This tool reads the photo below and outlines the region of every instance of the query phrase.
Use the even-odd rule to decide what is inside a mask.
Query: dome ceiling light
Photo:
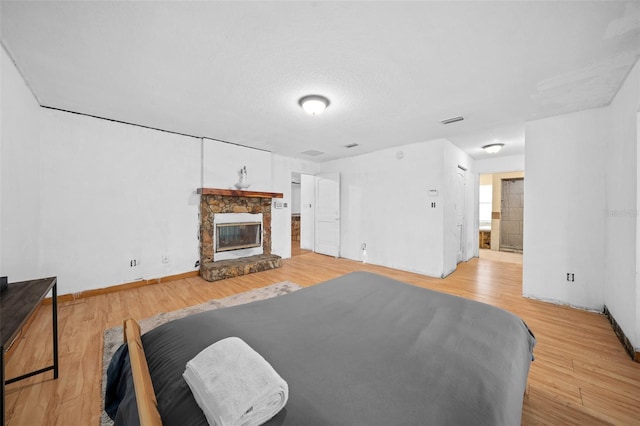
[[[302,107],[304,111],[311,115],[318,115],[322,113],[327,107],[330,103],[326,97],[318,95],[309,95],[301,98],[299,101],[300,106]]]
[[[486,152],[490,154],[494,154],[498,152],[503,148],[504,144],[502,143],[491,143],[493,144],[486,145],[482,147]]]

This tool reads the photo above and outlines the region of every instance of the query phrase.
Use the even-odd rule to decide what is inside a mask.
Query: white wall
[[[603,293],[605,250],[605,177],[603,161],[605,157],[608,121],[608,109],[600,108],[529,122],[526,126],[525,167],[527,175],[525,182],[523,292],[525,296],[567,304],[590,309],[601,310],[603,306]],[[567,272],[575,274],[575,282],[569,283],[566,279]]]
[[[638,158],[637,154],[638,132],[637,114],[640,106],[640,63],[637,63],[609,107],[611,124],[606,153],[606,207],[605,222],[606,236],[605,240],[606,252],[605,275],[606,279],[604,302],[611,313],[635,347],[640,347],[640,324],[636,303],[638,289],[636,279],[639,265],[636,260],[636,253],[638,240],[637,225],[637,194]]]
[[[142,279],[151,279],[195,270],[195,261],[199,259],[198,223],[199,197],[195,192],[197,187],[234,188],[240,167],[246,166],[251,190],[261,191],[290,192],[290,174],[285,184],[272,185],[272,153],[212,140],[195,138],[51,110],[42,110],[44,121],[41,134],[42,158],[42,228],[40,244],[44,274],[59,275],[59,291],[63,294],[124,283]],[[273,253],[290,256],[290,239],[282,233],[290,229],[290,223],[284,226],[280,211],[274,211],[272,221]],[[130,267],[130,259],[137,259],[137,267]],[[162,256],[169,256],[169,263],[162,263]]]
[[[217,141],[205,138],[203,142],[203,183],[202,187],[228,189],[237,189],[234,184],[239,182],[239,170],[246,166],[247,170],[247,181],[250,185],[246,190],[272,192],[271,154],[270,152]]]
[[[480,160],[476,160],[475,163],[476,170],[479,174],[511,172],[516,171],[524,171],[525,163],[525,155],[516,155],[514,156],[504,156],[488,158]]]
[[[195,262],[198,258],[198,222],[199,198],[194,192],[200,180],[200,143],[199,139],[52,110],[42,110],[43,122],[41,137],[42,159],[41,163],[42,177],[41,190],[42,224],[40,243],[44,275],[57,275],[61,294],[114,285],[141,279],[150,279],[195,270]],[[130,267],[130,259],[136,259],[137,267]],[[169,263],[161,263],[164,255],[169,257]]]
[[[525,235],[523,291],[525,295],[598,310],[605,304],[633,345],[640,349],[640,221],[638,213],[640,206],[638,165],[640,161],[638,146],[640,138],[640,62],[636,64],[609,106],[527,123],[525,153],[527,178],[525,182]],[[571,284],[566,282],[565,272],[575,272],[576,282]]]
[[[267,152],[207,139],[194,138],[80,115],[40,108],[6,53],[2,50],[2,119],[0,223],[1,240],[0,273],[7,274],[12,281],[48,275],[58,275],[60,295],[145,279],[151,279],[195,270],[195,262],[198,258],[198,221],[199,197],[194,190],[199,187],[232,188],[238,180],[238,170],[246,165],[251,190],[283,192],[287,202],[291,197],[291,171],[316,173],[313,163],[275,156]],[[273,253],[290,258],[290,208],[273,210],[272,227]],[[170,262],[162,263],[162,256],[168,256]],[[137,267],[129,266],[132,259],[137,261]]]
[[[341,172],[341,256],[355,260],[361,260],[361,245],[366,242],[368,259],[372,263],[438,277],[444,275],[444,248],[445,244],[444,225],[445,202],[448,189],[445,185],[445,161],[450,172],[456,173],[457,161],[445,156],[445,150],[453,146],[447,140],[439,139],[322,163],[322,172]],[[431,188],[438,191],[437,197],[429,197],[428,192]],[[436,208],[431,208],[431,202],[436,202]],[[400,150],[403,154],[400,159],[397,154]]]
[[[4,49],[0,47],[1,79],[1,116],[2,120],[0,142],[0,275],[7,275],[11,282],[26,280],[40,277],[40,259],[38,247],[38,236],[40,232],[40,185],[41,181],[39,133],[40,123],[40,107]]]

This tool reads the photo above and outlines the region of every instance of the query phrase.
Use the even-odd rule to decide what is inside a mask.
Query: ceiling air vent
[[[352,143],[344,146],[347,148],[353,148],[358,146],[360,145],[356,143]]]
[[[322,152],[315,150],[308,150],[303,152],[302,153],[302,154],[310,156],[316,156],[324,154],[324,152]]]
[[[446,119],[441,120],[441,123],[447,125],[445,124],[449,124],[454,123],[459,121],[463,121],[465,119],[461,116],[456,116],[458,117],[454,117]]]

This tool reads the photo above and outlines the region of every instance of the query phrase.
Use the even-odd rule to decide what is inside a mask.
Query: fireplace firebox
[[[262,227],[260,222],[243,222],[241,223],[222,223],[216,224],[216,245],[215,249],[216,253],[234,250],[244,249],[262,246]]]
[[[241,213],[216,213],[213,217],[212,238],[213,236],[213,251],[214,261],[237,259],[263,254],[263,214]]]

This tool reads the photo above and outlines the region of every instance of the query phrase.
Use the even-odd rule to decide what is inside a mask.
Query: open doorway
[[[309,199],[313,197],[313,194],[309,194],[308,181],[311,176],[296,172],[291,172],[291,256],[293,257],[308,253],[310,253],[308,238],[309,232],[309,225],[313,223],[313,218],[308,215],[313,206]]]
[[[480,176],[479,189],[479,249],[491,249],[492,210],[493,180],[493,174],[484,174]]]
[[[500,217],[501,221],[500,232],[500,250],[510,252],[519,253],[523,253],[523,221],[524,199],[524,178],[509,178],[501,180],[501,206]]]
[[[480,257],[509,257],[509,261],[513,261],[509,253],[515,253],[517,263],[521,263],[523,248],[523,227],[524,185],[524,172],[515,172],[484,174],[480,175],[479,184],[479,239]]]
[[[291,248],[292,256],[314,252],[339,257],[340,243],[340,173],[332,173],[316,175],[312,175],[299,172],[291,172]]]

